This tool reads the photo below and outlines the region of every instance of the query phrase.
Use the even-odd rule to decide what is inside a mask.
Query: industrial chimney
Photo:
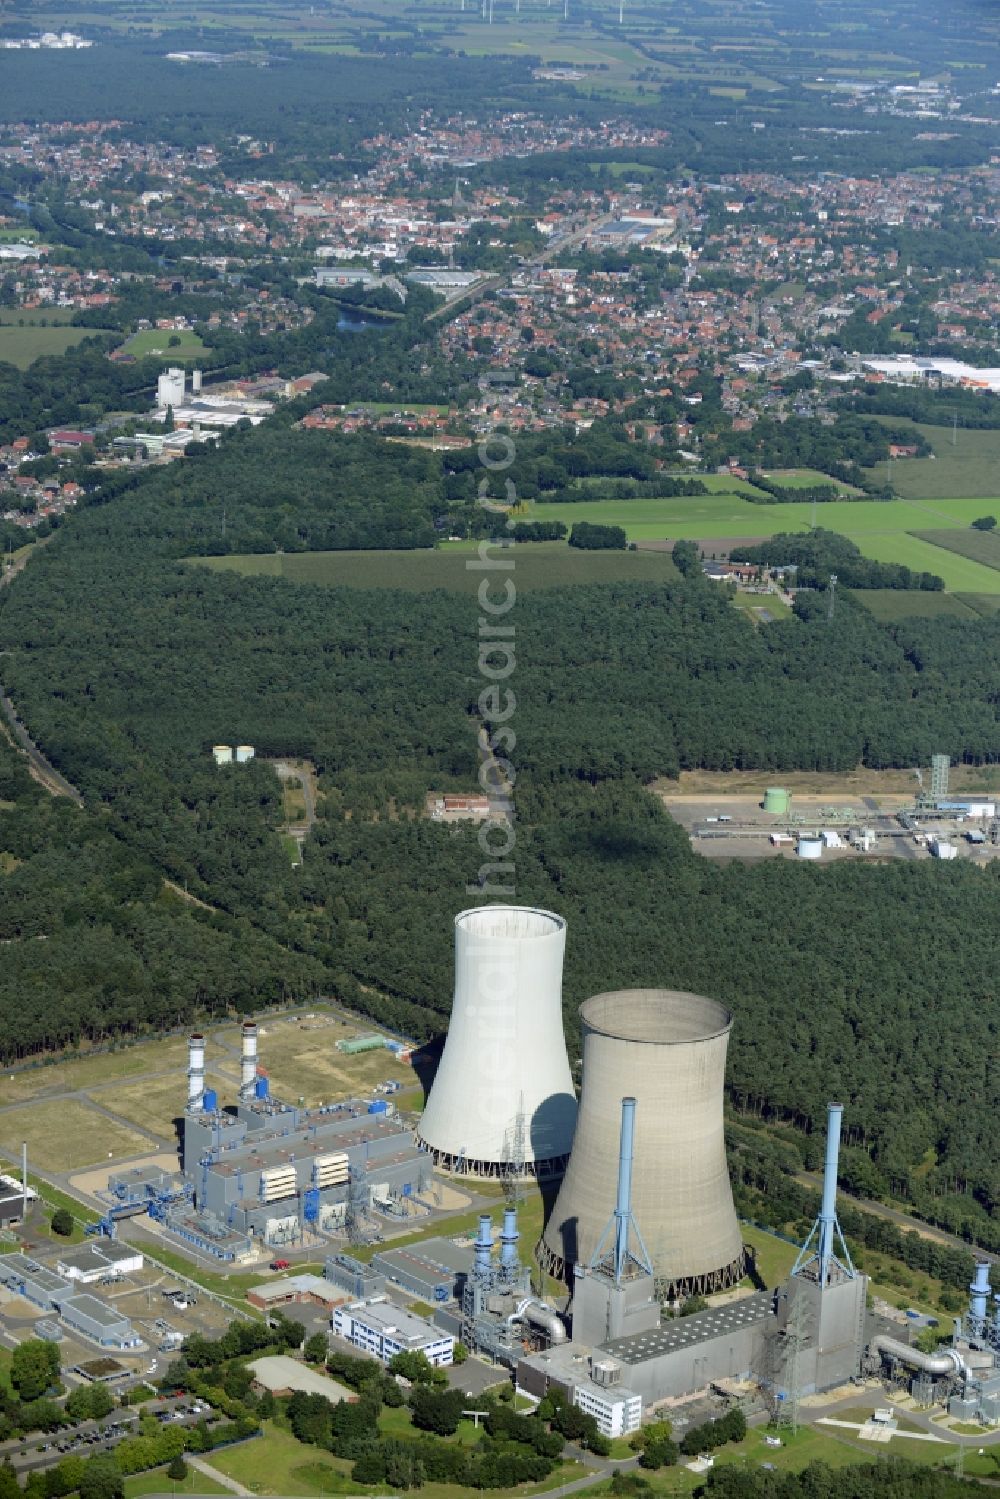
[[[257,1066],[257,1027],[255,1022],[248,1020],[243,1023],[241,1034],[241,1071],[240,1100],[249,1102],[254,1098]]]
[[[821,1210],[793,1266],[792,1274],[814,1278],[822,1289],[841,1279],[854,1278],[855,1272],[836,1214],[836,1199],[843,1106],[838,1103],[829,1103],[827,1110],[827,1130]]]
[[[417,1134],[441,1167],[480,1176],[536,1175],[560,1169],[568,1154],[577,1110],[562,1025],[561,985],[566,923],[559,915],[533,908],[498,905],[467,910],[455,917],[455,991],[445,1047]]]
[[[743,1278],[745,1259],[726,1164],[723,1129],[723,1086],[731,1015],[719,1002],[688,993],[652,988],[604,993],[590,999],[582,1006],[583,1072],[581,1099],[569,1165],[538,1251],[549,1272],[570,1280],[575,1264],[591,1265],[605,1230],[621,1221],[616,1211],[616,1181],[620,1181],[620,1123],[623,1097],[636,1099],[630,1180],[630,1215],[639,1226],[661,1299],[728,1288]]]
[[[190,1113],[202,1110],[203,1103],[205,1076],[205,1037],[199,1033],[191,1033],[188,1045],[188,1086],[187,1109]]]

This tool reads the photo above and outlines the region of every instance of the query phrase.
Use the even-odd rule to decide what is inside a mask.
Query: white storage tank
[[[799,858],[806,859],[819,860],[822,856],[825,846],[823,837],[818,835],[799,835],[796,852]]]
[[[202,372],[199,368],[192,371],[192,393],[200,393],[202,389]]]
[[[228,745],[219,744],[212,747],[212,754],[216,765],[222,765],[231,764],[233,760],[233,751],[232,747]]]
[[[243,764],[249,762],[254,758],[255,752],[254,746],[245,744],[236,746],[235,757],[237,763]]]

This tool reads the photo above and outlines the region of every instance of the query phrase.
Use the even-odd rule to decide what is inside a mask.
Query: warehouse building
[[[291,1304],[320,1306],[329,1310],[347,1298],[329,1279],[312,1274],[304,1273],[284,1277],[255,1287],[247,1293],[247,1302],[265,1312],[270,1312],[279,1307]]]
[[[422,1352],[435,1367],[450,1366],[453,1361],[455,1337],[437,1329],[424,1319],[402,1310],[385,1301],[371,1303],[355,1303],[335,1310],[332,1322],[333,1332],[364,1352],[387,1364],[400,1352]]]
[[[72,1329],[104,1347],[125,1350],[142,1346],[142,1341],[134,1331],[128,1318],[94,1295],[85,1292],[63,1299],[60,1309],[61,1317]]]
[[[0,1283],[46,1311],[57,1310],[63,1298],[73,1293],[69,1281],[22,1254],[0,1255]]]
[[[388,1281],[399,1286],[419,1300],[435,1303],[461,1299],[463,1289],[472,1268],[474,1252],[471,1242],[465,1246],[446,1238],[431,1238],[406,1248],[387,1248],[373,1256],[372,1266]]]

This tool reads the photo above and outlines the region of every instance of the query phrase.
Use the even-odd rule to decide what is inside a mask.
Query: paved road
[[[993,1264],[1000,1264],[1000,1256],[934,1225],[928,1224],[903,1211],[870,1199],[861,1199],[838,1188],[838,1195],[852,1204],[858,1210],[894,1223],[904,1230],[916,1232],[919,1236],[946,1246],[964,1250]],[[796,1174],[795,1179],[801,1184],[817,1192],[822,1192],[822,1174],[804,1171]]]
[[[207,1477],[214,1480],[228,1490],[244,1499],[251,1499],[252,1491],[218,1469],[211,1466],[202,1458],[191,1453],[186,1453],[185,1458],[187,1464]]]

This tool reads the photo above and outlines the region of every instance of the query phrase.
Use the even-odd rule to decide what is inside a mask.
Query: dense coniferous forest
[[[100,811],[84,810],[39,788],[5,738],[0,738],[0,939],[5,947],[0,977],[0,1053],[6,1062],[36,1051],[184,1024],[203,1012],[219,1014],[268,1002],[283,992],[289,999],[311,993],[320,968],[313,960],[288,953],[248,923],[201,910],[164,886],[163,871],[139,848],[114,837]],[[218,787],[216,794],[228,838],[248,787],[234,782]],[[274,796],[269,784],[257,788],[258,795]]]
[[[698,574],[671,584],[560,588],[516,600],[516,898],[557,908],[570,919],[566,1011],[574,1045],[576,1007],[590,991],[620,984],[661,983],[702,989],[731,1003],[736,1015],[729,1086],[738,1110],[816,1130],[831,1093],[844,1097],[858,1184],[895,1191],[959,1230],[987,1235],[986,1215],[1000,1199],[1000,1156],[991,1122],[997,1099],[994,1073],[998,875],[963,865],[844,865],[815,870],[781,862],[721,868],[699,857],[641,783],[686,767],[794,769],[926,764],[932,751],[978,761],[995,755],[1000,674],[1000,623],[916,620],[885,628],[845,599],[830,623],[822,606],[755,630]],[[478,608],[463,595],[332,590],[211,572],[180,557],[211,545],[226,489],[204,480],[222,458],[179,465],[80,514],[6,591],[0,611],[4,683],[44,750],[81,789],[110,846],[209,901],[264,945],[254,994],[281,995],[268,943],[287,949],[280,977],[297,994],[304,974],[414,1035],[440,1032],[449,1006],[452,914],[480,898],[483,856],[472,830],[441,828],[415,816],[428,789],[476,785]],[[370,437],[355,448],[328,434],[284,434],[303,454],[302,483],[290,484],[260,463],[272,431],[228,438],[233,467],[226,535],[275,543],[275,516],[306,546],[354,536],[363,519],[350,452],[374,472],[399,513],[425,525],[440,491],[420,453]],[[259,755],[307,755],[321,774],[320,822],[296,871],[280,848],[277,781],[265,763],[217,770],[208,752],[215,741],[255,743]],[[148,1002],[106,989],[102,1025],[163,1024],[163,994]],[[45,985],[50,1018],[37,1043],[82,1032],[73,984]],[[178,1015],[219,1002],[182,973],[169,992]],[[104,924],[87,906],[72,951]],[[254,486],[239,465],[254,454],[262,475]],[[7,1021],[3,1049],[25,1044]]]

